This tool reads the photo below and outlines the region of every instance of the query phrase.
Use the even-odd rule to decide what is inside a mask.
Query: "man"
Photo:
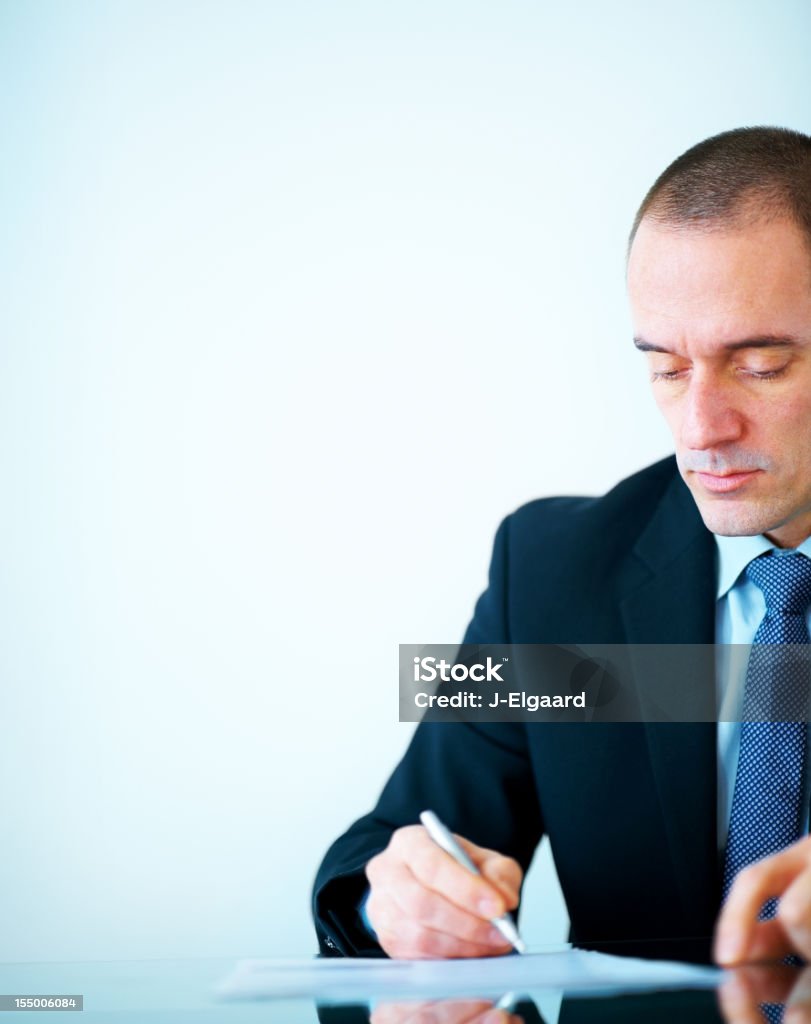
[[[464,639],[469,643],[748,643],[808,643],[811,537],[811,138],[781,129],[756,128],[725,133],[688,150],[661,175],[643,202],[631,233],[628,285],[637,348],[645,353],[657,402],[673,434],[676,454],[620,483],[602,499],[548,499],[528,504],[507,518],[497,532],[489,580]],[[314,911],[321,948],[326,954],[461,957],[506,953],[510,947],[489,921],[518,905],[523,877],[542,834],[548,834],[577,942],[710,936],[717,922],[715,956],[724,963],[797,952],[811,958],[811,839],[807,839],[810,776],[804,723],[740,724],[421,724],[372,812],[355,823],[328,851],[315,882]],[[454,863],[416,823],[427,806],[445,820],[482,870],[480,880]],[[749,662],[745,693],[775,683]]]

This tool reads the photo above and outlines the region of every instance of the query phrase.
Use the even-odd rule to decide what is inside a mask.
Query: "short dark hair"
[[[722,133],[698,143],[673,161],[657,179],[645,197],[636,215],[629,239],[629,251],[642,218],[648,217],[662,224],[707,230],[745,225],[761,218],[789,217],[802,229],[811,250],[811,137],[788,128],[760,126],[739,128]]]

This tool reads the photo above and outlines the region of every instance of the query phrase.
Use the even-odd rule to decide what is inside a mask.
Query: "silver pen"
[[[420,813],[420,820],[426,829],[430,837],[437,845],[451,856],[462,866],[475,875],[482,877],[480,871],[443,823],[439,819],[434,812],[427,810]],[[526,947],[510,917],[505,914],[490,921],[519,953],[526,953]]]

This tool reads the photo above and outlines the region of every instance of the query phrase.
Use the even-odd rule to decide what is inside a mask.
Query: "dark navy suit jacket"
[[[328,955],[373,955],[381,953],[360,924],[356,908],[366,885],[364,864],[387,845],[393,829],[418,822],[419,811],[431,806],[453,831],[517,859],[525,871],[542,836],[548,834],[576,942],[598,945],[602,941],[693,938],[711,935],[720,900],[716,826],[716,737],[714,724],[426,723],[419,724],[408,750],[387,783],[374,810],[357,821],[329,848],[314,881],[313,908],[320,949]],[[497,531],[487,590],[478,601],[465,643],[609,644],[632,643],[712,644],[714,640],[716,548],[671,457],[625,480],[602,498],[555,498],[533,501],[506,518]],[[524,907],[523,914],[544,910]]]

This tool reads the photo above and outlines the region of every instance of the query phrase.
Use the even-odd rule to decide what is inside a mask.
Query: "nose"
[[[736,405],[734,396],[730,389],[716,379],[696,374],[689,382],[684,399],[680,429],[680,440],[687,449],[706,450],[740,440],[743,431],[744,421],[741,411]]]

